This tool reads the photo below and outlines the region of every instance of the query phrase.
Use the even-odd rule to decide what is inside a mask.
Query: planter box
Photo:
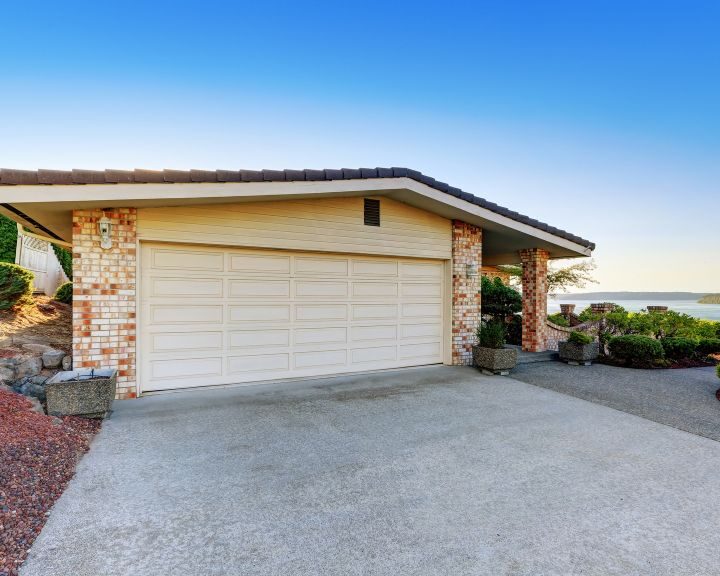
[[[48,414],[56,416],[73,415],[94,418],[105,418],[110,411],[116,393],[117,371],[112,369],[83,369],[83,370],[59,372],[46,383],[47,408]]]
[[[563,341],[558,343],[558,350],[560,359],[574,365],[590,365],[599,355],[599,342],[594,342],[584,345],[573,344],[566,341]]]
[[[498,349],[490,348],[486,348],[475,345],[472,349],[473,351],[473,358],[475,365],[484,372],[488,373],[506,375],[510,370],[516,366],[518,354],[516,348],[504,348]]]

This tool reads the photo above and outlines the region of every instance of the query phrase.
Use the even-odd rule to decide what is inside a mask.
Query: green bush
[[[569,336],[567,340],[570,343],[575,345],[582,346],[589,344],[593,342],[593,338],[588,334],[577,331],[573,331]]]
[[[492,316],[494,320],[500,321],[504,322],[506,318],[522,311],[522,296],[518,291],[511,287],[504,284],[500,278],[491,279],[485,276],[481,277],[481,298],[482,314]]]
[[[642,367],[651,367],[664,357],[664,351],[660,342],[647,336],[639,335],[625,335],[612,338],[609,342],[609,349],[612,356],[620,360],[635,366]]]
[[[73,282],[65,282],[58,287],[54,295],[54,299],[60,302],[68,304],[72,302],[73,292]]]
[[[514,314],[506,324],[506,342],[515,345],[521,345],[522,341],[522,316],[518,314]]]
[[[18,265],[8,263],[0,262],[0,309],[7,309],[30,300],[32,295],[34,274],[28,270]]]
[[[505,327],[501,322],[493,321],[488,321],[477,328],[476,336],[479,347],[498,349],[503,348],[505,341]]]
[[[548,315],[547,319],[554,324],[565,327],[569,327],[569,323],[567,319],[560,313],[555,313],[557,314]]]
[[[697,341],[688,338],[678,337],[669,337],[661,339],[660,342],[664,351],[665,357],[676,360],[690,358],[694,356],[697,348]]]
[[[14,263],[17,243],[17,226],[15,222],[0,214],[0,262]]]
[[[697,353],[701,356],[706,356],[710,354],[715,354],[720,353],[720,338],[701,338],[697,344]]]
[[[63,247],[53,244],[52,245],[53,249],[56,256],[62,268],[69,280],[73,280],[72,269],[72,253],[68,250]]]

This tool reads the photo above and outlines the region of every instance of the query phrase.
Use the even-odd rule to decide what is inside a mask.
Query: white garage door
[[[140,375],[142,391],[148,391],[349,372],[438,363],[443,361],[443,261],[238,249],[143,243],[141,259]]]

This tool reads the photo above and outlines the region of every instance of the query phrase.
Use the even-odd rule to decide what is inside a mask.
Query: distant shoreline
[[[693,300],[697,302],[701,299],[707,296],[718,296],[720,299],[720,295],[706,292],[695,293],[695,292],[628,292],[596,292],[572,294],[558,294],[553,297],[557,300],[576,300],[600,302],[618,300],[666,300],[670,301],[681,300]],[[720,301],[711,303],[720,303]]]
[[[699,305],[700,304],[720,304],[720,294],[709,294],[705,296],[704,296],[698,300]]]

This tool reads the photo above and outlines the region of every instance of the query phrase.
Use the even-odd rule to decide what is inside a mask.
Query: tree
[[[572,288],[583,288],[589,283],[597,283],[592,274],[596,267],[595,263],[591,260],[583,260],[564,267],[557,266],[550,262],[548,268],[548,293],[555,294],[562,292],[566,292]],[[522,266],[512,265],[502,265],[497,267],[511,276],[511,282],[520,283],[522,276]]]
[[[0,214],[0,262],[15,263],[15,258],[17,238],[17,226],[15,222]]]

